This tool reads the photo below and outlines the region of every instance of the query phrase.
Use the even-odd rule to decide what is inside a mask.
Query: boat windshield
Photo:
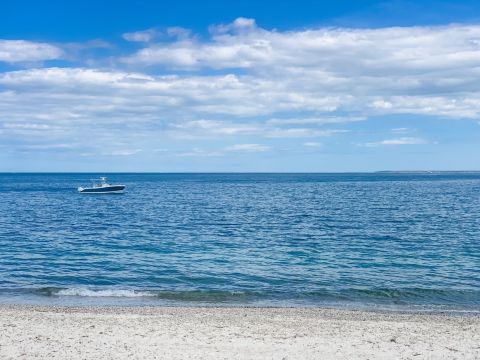
[[[107,179],[106,177],[100,177],[100,179],[91,179],[92,183],[92,187],[101,187],[108,186]]]

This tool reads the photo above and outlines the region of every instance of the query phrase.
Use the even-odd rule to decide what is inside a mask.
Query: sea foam
[[[139,291],[128,289],[100,289],[98,290],[85,288],[75,287],[71,287],[73,288],[59,289],[58,291],[52,292],[52,295],[61,296],[69,296],[92,297],[124,297],[128,298],[137,297],[154,297],[157,295],[151,292],[145,291]]]

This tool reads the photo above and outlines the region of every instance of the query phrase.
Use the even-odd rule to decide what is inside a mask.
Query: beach
[[[476,359],[480,358],[480,315],[379,312],[312,308],[186,307],[69,307],[10,305],[1,305],[0,310],[0,359],[233,359]]]

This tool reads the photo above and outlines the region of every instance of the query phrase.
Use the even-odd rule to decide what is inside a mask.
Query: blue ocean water
[[[371,307],[394,309],[448,309],[480,311],[480,173],[440,173],[418,174],[394,173],[344,174],[107,174],[111,182],[127,184],[126,193],[119,195],[87,195],[77,193],[76,188],[103,174],[0,174],[0,303],[132,305],[241,305]]]

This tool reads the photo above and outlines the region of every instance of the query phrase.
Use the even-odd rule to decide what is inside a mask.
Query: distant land
[[[480,172],[479,170],[458,170],[454,171],[446,170],[398,170],[388,171],[384,170],[386,171],[377,171],[373,173],[383,173],[404,174],[444,174],[449,173],[454,174],[458,173],[467,174],[479,174]]]

